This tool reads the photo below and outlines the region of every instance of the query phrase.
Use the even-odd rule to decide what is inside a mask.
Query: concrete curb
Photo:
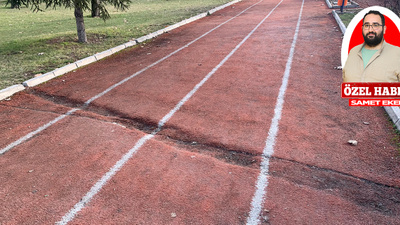
[[[109,50],[106,50],[102,52],[95,54],[94,56],[96,59],[96,61],[104,58],[113,54],[111,50],[112,49],[107,49]]]
[[[51,72],[44,74],[40,76],[30,79],[24,82],[23,81],[23,86],[26,87],[32,87],[44,82],[45,82],[54,78],[55,77],[54,72]]]
[[[346,31],[346,27],[335,10],[333,10],[332,13],[335,19],[338,24],[343,35],[344,35]]]
[[[400,131],[400,109],[399,107],[391,106],[384,106],[384,108],[387,113],[391,119],[392,121],[395,125],[398,131],[399,129]]]
[[[137,44],[136,43],[135,41],[130,41],[124,44],[125,46],[125,48],[131,47]]]
[[[392,121],[395,125],[398,131],[399,130],[400,132],[400,108],[395,106],[385,106],[382,108],[384,108],[387,114],[388,114]],[[345,34],[346,30],[346,28],[338,15],[334,9],[332,12],[332,13],[340,28],[343,35]],[[325,0],[327,1],[329,0]],[[343,25],[343,29],[342,27]]]
[[[214,8],[206,12],[184,20],[173,25],[169,26],[165,28],[138,38],[134,40],[96,54],[67,65],[42,75],[28,80],[20,84],[14,85],[1,90],[0,91],[0,101],[7,98],[12,96],[12,95],[29,87],[33,87],[40,84],[48,81],[56,77],[72,71],[102,59],[118,52],[126,48],[131,47],[137,44],[156,37],[162,34],[202,18],[214,13],[219,10],[223,9],[242,0],[234,0],[225,4]]]
[[[16,84],[18,85],[14,85],[4,89],[0,90],[0,100],[6,99],[7,98],[20,91],[24,90],[26,88],[21,84]]]
[[[330,10],[332,7],[332,5],[329,0],[325,0],[328,7]]]
[[[96,61],[96,58],[94,56],[90,56],[88,57],[75,62],[77,67],[81,67],[87,65]]]
[[[77,63],[72,63],[57,69],[53,71],[55,77],[60,76],[64,74],[74,70],[78,68],[76,64]]]

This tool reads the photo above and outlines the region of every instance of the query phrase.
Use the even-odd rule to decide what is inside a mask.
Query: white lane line
[[[303,9],[304,1],[302,3],[296,28],[293,41],[291,47],[282,82],[277,99],[274,111],[274,116],[271,122],[271,124],[266,141],[265,147],[263,151],[262,161],[260,167],[260,173],[258,177],[256,185],[256,189],[251,205],[251,210],[248,217],[247,222],[248,225],[256,225],[260,223],[259,218],[265,198],[266,193],[266,189],[268,185],[269,161],[274,152],[274,147],[279,128],[279,122],[281,118],[282,111],[284,102],[284,98],[287,87],[291,69],[294,54],[295,46],[297,41],[301,19]]]
[[[239,44],[210,72],[176,105],[173,109],[160,120],[158,124],[158,128],[154,130],[151,134],[147,134],[138,141],[132,149],[131,149],[99,180],[95,184],[78,203],[76,203],[73,207],[68,213],[64,215],[60,221],[56,222],[57,225],[61,225],[66,224],[74,219],[77,213],[81,211],[92,199],[102,188],[124,165],[139,149],[143,145],[149,140],[150,140],[161,130],[164,125],[181,107],[184,103],[188,101],[205,82],[227,61],[247,40],[258,28],[284,0],[281,0],[269,13]]]
[[[64,114],[59,116],[53,120],[33,131],[22,137],[16,141],[15,141],[4,148],[0,150],[0,155],[1,155],[10,150],[16,146],[26,141],[42,131],[46,129],[52,125],[63,119],[67,116],[70,115],[79,110],[75,108],[71,110]]]
[[[121,85],[134,77],[135,77],[149,69],[169,58],[175,54],[188,47],[202,38],[220,27],[227,23],[236,18],[251,8],[262,2],[264,0],[260,0],[260,1],[252,5],[241,12],[235,16],[217,26],[185,45],[173,52],[157,61],[141,70],[132,75],[117,83],[113,85],[101,93],[100,93],[92,98],[85,102],[85,105],[88,105],[95,100],[101,97],[113,89]]]
[[[71,110],[65,114],[60,116],[44,125],[36,130],[31,132],[10,144],[4,148],[0,150],[0,156],[15,147],[19,145],[56,123],[75,112],[82,109],[82,108],[87,106],[92,102],[101,97],[115,88],[119,86],[149,69],[153,67],[174,55],[184,49],[188,47],[199,40],[215,30],[236,18],[251,8],[262,2],[264,0],[260,0],[260,1],[250,6],[235,16],[229,19],[210,30],[192,41],[182,47],[150,65],[128,77],[117,83],[111,86],[104,91],[98,94],[85,102],[83,107],[81,108],[75,108]]]

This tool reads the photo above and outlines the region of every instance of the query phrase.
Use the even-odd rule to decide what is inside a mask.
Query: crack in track
[[[81,109],[80,115],[77,115],[77,112],[70,116],[76,116],[94,119],[105,122],[113,122],[129,129],[136,129],[148,134],[152,133],[158,127],[158,123],[148,118],[133,117],[113,109],[99,106],[93,103],[88,106],[81,102],[74,100],[72,100],[66,97],[50,95],[44,92],[34,90],[30,88],[29,93],[58,105],[60,105],[72,108],[77,108]],[[257,169],[259,164],[261,161],[261,155],[257,155],[249,153],[243,150],[230,149],[217,143],[202,143],[197,140],[187,138],[182,132],[178,132],[180,137],[173,137],[159,133],[157,134],[158,140],[163,142],[168,145],[172,145],[180,149],[210,156],[227,163]],[[168,129],[180,130],[177,128],[172,128],[168,126],[164,126],[161,130]],[[88,114],[82,115],[86,112],[93,113],[92,115]]]
[[[400,190],[400,187],[396,186],[389,185],[377,182],[360,177],[359,177],[346,173],[331,169],[319,167],[317,166],[299,162],[297,161],[273,156],[273,157],[270,158],[272,159],[290,162],[303,165],[309,167],[309,168],[323,171],[328,172],[336,173],[344,176],[349,177],[363,181],[368,183],[377,185],[388,188],[392,188]]]
[[[192,152],[213,157],[223,162],[235,165],[257,169],[261,161],[261,155],[255,154],[250,153],[243,150],[233,149],[228,148],[214,143],[202,143],[202,142],[185,139],[180,139],[162,134],[157,136],[159,141],[161,141],[180,150]]]
[[[108,108],[103,106],[99,106],[93,103],[86,108],[85,109],[86,111],[94,113],[110,119],[117,123],[121,124],[126,127],[130,129],[135,129],[145,133],[150,134],[158,127],[158,123],[150,118],[144,118],[136,116],[132,116],[128,114],[123,113],[117,110]]]
[[[104,107],[98,106],[94,103],[87,105],[83,102],[71,99],[67,97],[62,96],[50,95],[50,94],[32,89],[29,89],[29,93],[43,99],[53,103],[59,105],[71,108],[78,108],[82,113],[78,114],[77,112],[72,115],[96,119],[101,121],[118,123],[119,124],[130,129],[136,129],[149,134],[157,128],[157,121],[152,121],[148,118],[131,117],[131,116],[123,113],[116,110]],[[93,114],[81,115],[85,113],[91,113]]]
[[[316,189],[330,192],[333,194],[373,211],[377,211],[385,215],[392,216],[400,216],[400,188],[359,177],[346,173],[331,169],[324,168],[288,159],[271,156],[271,162],[279,162],[272,167],[269,175],[282,178],[290,181],[299,185],[306,186]],[[210,156],[226,163],[251,168],[258,169],[261,161],[262,154],[254,154],[244,150],[234,149],[223,146],[217,143],[208,143],[198,140],[194,137],[185,135],[178,127],[171,127],[166,125],[161,130],[174,129],[174,136],[160,133],[157,134],[157,140],[184,151],[188,151]],[[112,122],[120,124],[129,129],[135,129],[149,134],[157,128],[157,122],[153,121],[149,118],[139,118],[124,114],[116,110],[110,109],[92,104],[88,106],[81,102],[58,96],[50,95],[46,93],[30,89],[29,93],[59,105],[69,107],[78,108],[85,112],[93,113],[95,115],[73,115],[76,116],[86,117],[106,122]]]
[[[57,105],[59,105],[71,108],[75,108],[84,109],[85,107],[84,103],[80,101],[71,99],[67,97],[63,96],[59,96],[51,95],[45,92],[41,91],[31,88],[27,88],[26,91],[28,93],[53,103]]]
[[[306,186],[319,190],[328,191],[332,194],[340,197],[372,211],[377,211],[388,216],[400,216],[400,188],[395,186],[380,183],[331,169],[323,168],[287,159],[275,157],[271,157],[271,163],[276,163],[270,167],[274,169],[269,172],[271,176],[283,178],[299,185]]]

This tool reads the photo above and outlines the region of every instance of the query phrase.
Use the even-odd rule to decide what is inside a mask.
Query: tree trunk
[[[20,2],[16,0],[10,0],[6,1],[6,7],[9,3],[11,5],[10,8],[13,9],[17,8],[17,10],[20,6]]]
[[[100,1],[101,0],[91,0],[92,5],[91,12],[92,17],[100,17],[100,11],[98,6]]]
[[[11,2],[11,9],[13,9],[17,8],[17,3],[13,2]]]
[[[74,14],[75,14],[77,28],[78,40],[81,43],[86,43],[87,41],[87,40],[84,23],[83,12],[81,8],[75,6],[75,10]]]

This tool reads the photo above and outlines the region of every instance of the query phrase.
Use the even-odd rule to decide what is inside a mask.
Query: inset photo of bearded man
[[[399,29],[396,23],[400,20],[397,16],[393,19],[391,19],[377,10],[369,10],[362,16],[362,23],[357,21],[359,25],[354,29],[353,33],[361,32],[364,42],[353,47],[348,47],[349,51],[343,69],[343,82],[400,82],[400,47],[398,47],[398,43],[392,43],[386,41],[385,34],[390,31],[392,36],[397,34],[397,37],[392,37],[393,40],[399,39]],[[392,26],[387,26],[388,19],[391,25]],[[342,49],[342,59],[343,57],[343,47]]]

